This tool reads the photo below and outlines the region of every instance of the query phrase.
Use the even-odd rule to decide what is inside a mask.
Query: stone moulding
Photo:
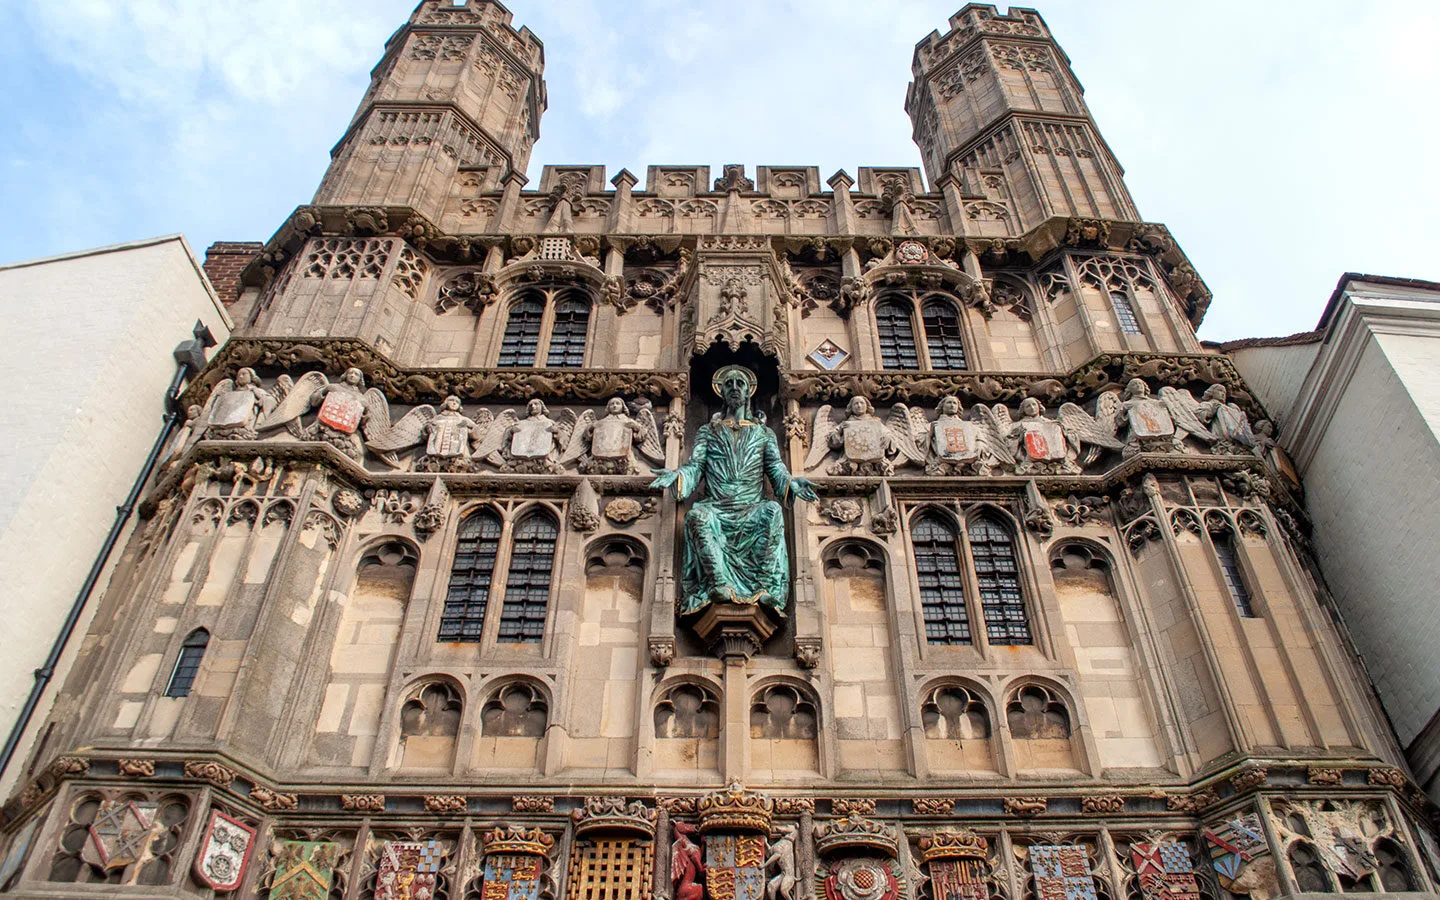
[[[938,248],[948,243],[953,249],[961,246],[993,265],[1005,260],[1034,264],[1058,249],[1073,247],[1152,255],[1184,306],[1183,313],[1198,328],[1213,297],[1165,226],[1156,223],[1054,216],[1022,234],[1003,237],[969,237],[950,234],[913,236],[909,239]],[[374,208],[305,205],[297,207],[240,276],[246,285],[262,285],[274,276],[282,263],[297,252],[308,237],[341,237],[376,233],[375,225],[384,224],[377,234],[401,236],[426,252],[433,261],[444,264],[479,263],[491,247],[508,244],[504,234],[445,233],[417,210],[403,205]],[[861,234],[799,236],[777,233],[741,237],[744,247],[722,246],[731,236],[703,235],[691,238],[668,234],[603,235],[612,246],[619,242],[694,243],[717,249],[791,248],[803,242],[820,239],[837,249],[862,243],[890,240],[889,236]],[[521,200],[543,199],[544,192],[522,192]],[[355,122],[341,141],[349,140],[364,119]],[[922,198],[943,203],[943,194],[929,194]],[[608,199],[614,194],[606,192],[586,199]],[[484,194],[497,203],[504,193]],[[719,198],[721,193],[697,194]],[[813,199],[830,196],[821,191]],[[949,258],[957,251],[938,254]],[[356,215],[363,209],[369,217]]]

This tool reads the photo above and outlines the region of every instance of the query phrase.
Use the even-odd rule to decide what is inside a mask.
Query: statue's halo
[[[756,392],[758,384],[758,376],[751,370],[741,365],[727,365],[718,370],[712,378],[712,388],[717,396],[721,395],[721,387],[726,377],[732,373],[740,374],[745,380],[748,386],[747,397],[753,397]]]

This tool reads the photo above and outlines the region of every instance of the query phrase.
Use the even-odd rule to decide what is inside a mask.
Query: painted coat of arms
[[[489,854],[485,858],[482,900],[538,900],[539,896],[543,857],[524,854]]]
[[[896,900],[899,894],[899,884],[889,860],[870,857],[855,857],[832,863],[824,883],[826,900]]]
[[[1023,446],[1030,459],[1040,461],[1060,460],[1066,457],[1067,450],[1064,435],[1059,423],[1050,420],[1036,419],[1019,423],[1023,433]]]
[[[81,853],[82,859],[91,865],[107,870],[126,867],[140,860],[155,835],[157,804],[148,802],[116,801],[104,801],[88,829],[88,839]]]
[[[330,842],[285,841],[279,842],[273,879],[269,896],[271,900],[326,900],[334,875],[334,867],[341,854],[340,845]]]
[[[1033,845],[1029,850],[1030,863],[1035,883],[1035,892],[1038,900],[1097,900],[1096,889],[1088,855],[1083,847],[1076,845],[1063,845]]]
[[[224,813],[214,809],[204,832],[195,861],[195,876],[202,884],[216,891],[232,891],[239,887],[252,851],[256,835],[255,829]]]
[[[1200,900],[1199,886],[1194,873],[1193,864],[1187,848],[1178,841],[1168,840],[1153,842],[1137,842],[1131,845],[1132,860],[1143,894],[1147,900]]]
[[[1269,854],[1269,848],[1257,813],[1251,813],[1232,818],[1204,830],[1203,835],[1216,871],[1226,879],[1236,880],[1245,865],[1258,858]]]
[[[347,434],[353,434],[358,427],[365,410],[364,403],[359,395],[349,391],[332,390],[325,394],[318,415],[318,421],[335,430]]]
[[[443,860],[443,852],[438,842],[433,840],[424,842],[406,841],[389,841],[384,844],[377,872],[375,900],[434,900],[437,878]]]
[[[936,900],[989,900],[989,892],[984,875],[983,865],[979,860],[961,859],[936,859],[928,864],[933,894]]]
[[[707,896],[713,900],[760,900],[764,895],[765,880],[763,866],[766,855],[765,838],[758,835],[717,834],[705,838]]]

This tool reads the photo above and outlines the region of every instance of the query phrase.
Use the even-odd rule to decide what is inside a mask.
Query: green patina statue
[[[685,616],[716,602],[764,605],[783,615],[787,604],[790,577],[782,511],[778,502],[764,498],[764,483],[768,479],[776,497],[788,504],[797,499],[816,501],[814,486],[804,478],[792,476],[783,462],[776,436],[750,409],[758,381],[754,372],[733,364],[717,371],[711,384],[724,403],[724,411],[699,429],[690,460],[676,470],[662,470],[651,487],[667,488],[674,485],[676,498],[683,501],[704,481],[704,498],[694,503],[685,516],[680,611]]]

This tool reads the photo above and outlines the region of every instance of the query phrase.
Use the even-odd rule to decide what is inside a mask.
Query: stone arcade
[[[907,104],[926,169],[860,167],[823,182],[811,166],[650,167],[644,179],[591,166],[546,166],[536,190],[522,175],[546,105],[541,42],[494,0],[424,1],[391,40],[312,204],[297,209],[243,271],[234,336],[186,392],[191,425],[174,443],[17,794],[4,807],[1,881],[16,897],[209,897],[539,900],[1190,900],[1364,891],[1433,893],[1437,880],[1427,801],[1415,786],[1317,587],[1298,490],[1260,407],[1227,358],[1202,350],[1194,334],[1211,296],[1165,227],[1141,220],[1061,50],[1036,12],[969,4],[917,46]]]

